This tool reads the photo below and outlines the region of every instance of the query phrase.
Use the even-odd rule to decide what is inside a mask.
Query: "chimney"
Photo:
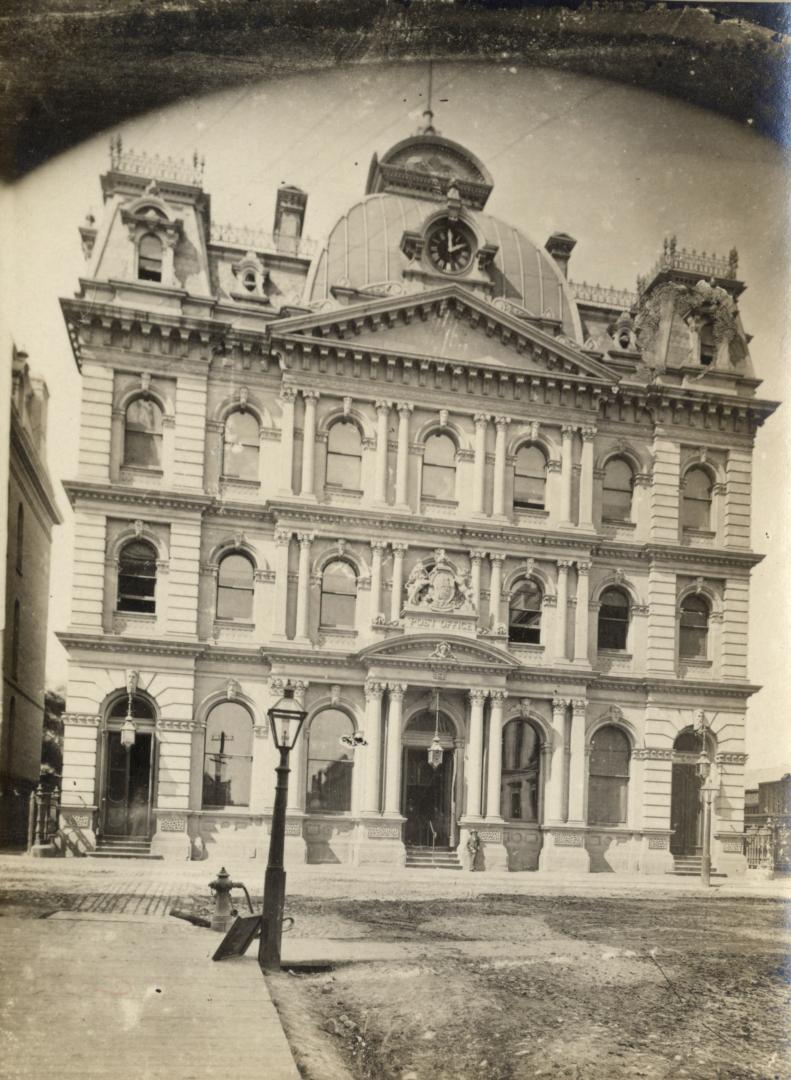
[[[294,186],[284,185],[279,188],[277,192],[273,231],[278,250],[297,252],[302,234],[308,194]]]
[[[568,265],[572,251],[576,245],[577,241],[569,235],[561,232],[556,232],[549,237],[545,244],[545,248],[556,263],[560,269],[564,277],[568,276]]]

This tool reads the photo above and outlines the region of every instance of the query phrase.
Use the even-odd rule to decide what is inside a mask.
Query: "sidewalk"
[[[60,912],[45,920],[6,918],[2,919],[0,1073],[3,1080],[38,1080],[54,1074],[66,1080],[204,1080],[228,1074],[236,1080],[300,1080],[276,1010],[256,962],[211,962],[221,935],[174,920],[127,914]]]

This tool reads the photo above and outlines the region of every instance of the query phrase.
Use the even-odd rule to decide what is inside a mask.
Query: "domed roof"
[[[420,234],[427,220],[437,215],[441,200],[390,192],[367,195],[340,218],[315,262],[308,284],[306,301],[313,304],[331,298],[333,287],[375,292],[377,286],[398,283],[410,289],[426,289],[438,286],[437,277],[418,283],[402,272],[415,265],[415,259],[401,250],[404,233]],[[561,332],[571,340],[582,343],[582,332],[574,298],[568,283],[557,265],[545,250],[536,246],[518,229],[466,203],[461,212],[464,220],[474,229],[481,245],[497,251],[485,271],[493,289],[479,294],[490,300],[523,308],[532,317],[557,320],[561,325]],[[461,285],[465,285],[465,275],[452,277]]]

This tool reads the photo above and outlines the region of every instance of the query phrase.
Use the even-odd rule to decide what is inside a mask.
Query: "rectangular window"
[[[127,426],[125,434],[124,447],[124,464],[144,468],[161,468],[161,435],[140,431],[136,431]]]
[[[349,810],[351,803],[352,761],[326,760],[311,758],[309,765],[307,807],[311,812],[343,812]]]
[[[251,590],[221,586],[217,590],[217,617],[223,619],[252,620],[252,595]]]
[[[515,475],[514,484],[514,505],[517,507],[539,509],[544,509],[545,503],[545,483],[542,478]]]
[[[322,597],[321,612],[321,625],[325,627],[353,627],[355,622],[356,596],[333,593],[324,593]]]
[[[591,824],[615,825],[625,823],[627,818],[628,777],[590,775],[589,784],[589,812],[588,819]]]
[[[361,481],[360,474],[360,459],[350,455],[338,454],[330,452],[327,456],[327,467],[326,482],[346,489],[360,490]]]
[[[440,466],[424,464],[422,476],[422,494],[429,497],[451,501],[455,499],[455,486],[456,472],[454,468],[446,466]]]
[[[223,470],[226,477],[233,478],[258,480],[259,460],[259,452],[258,447],[236,443],[231,453],[226,446]]]
[[[683,501],[682,507],[683,519],[683,527],[701,530],[709,530],[711,517],[710,504],[707,500],[700,500],[686,497]]]
[[[679,632],[679,652],[681,657],[693,659],[707,659],[707,628],[681,625]]]
[[[251,782],[251,757],[236,757],[216,752],[217,747],[208,744],[203,777],[203,807],[249,806]]]
[[[606,488],[603,492],[602,513],[603,519],[611,521],[626,521],[630,519],[631,511],[632,495],[630,491],[620,491]]]

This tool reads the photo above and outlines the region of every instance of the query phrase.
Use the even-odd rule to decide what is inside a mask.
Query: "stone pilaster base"
[[[570,873],[590,873],[590,857],[586,847],[586,828],[570,826],[544,826],[544,841],[539,857],[539,871]]]
[[[460,823],[460,833],[457,853],[462,864],[468,870],[485,871],[508,870],[508,855],[504,840],[504,831],[502,822],[470,818],[463,818]],[[468,846],[472,831],[477,832],[480,843],[475,860],[472,866],[472,854]]]
[[[62,804],[60,810],[57,844],[62,854],[69,856],[80,856],[96,849],[96,807],[90,806],[70,806]]]
[[[646,830],[643,835],[639,859],[639,871],[644,874],[661,874],[671,872],[674,868],[674,860],[670,848],[670,830]]]
[[[405,849],[402,839],[402,823],[404,819],[400,815],[396,817],[387,817],[379,816],[363,819],[358,823],[357,839],[355,844],[354,861],[357,865],[377,865],[404,866],[406,857]]]
[[[284,844],[284,865],[286,869],[293,866],[304,865],[307,861],[307,846],[304,836],[304,815],[295,816],[289,813],[287,817]],[[263,859],[268,860],[269,839],[271,828],[271,818],[267,822],[267,835],[263,845]]]
[[[189,861],[192,857],[192,841],[188,834],[188,816],[186,810],[155,810],[156,820],[156,829],[151,842],[151,854],[170,861]]]
[[[747,861],[744,851],[744,836],[740,833],[715,834],[712,846],[712,864],[717,870],[730,876],[738,877],[745,876],[747,869]]]
[[[53,843],[49,843],[45,844],[37,844],[32,846],[29,852],[30,856],[36,858],[45,858],[57,856],[58,852]]]

